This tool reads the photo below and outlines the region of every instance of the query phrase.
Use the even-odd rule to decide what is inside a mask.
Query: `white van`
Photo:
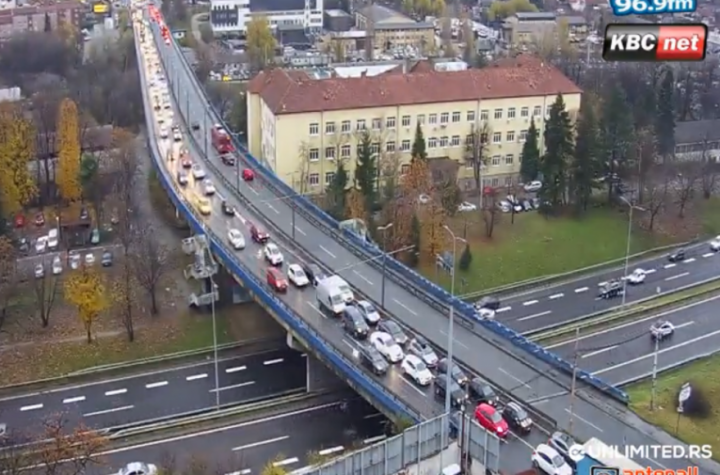
[[[316,288],[316,297],[320,310],[338,316],[343,313],[346,307],[345,301],[341,290],[331,278],[320,280]]]
[[[352,290],[348,283],[344,279],[337,275],[330,276],[326,280],[330,282],[339,289],[342,295],[344,302],[348,304],[354,301],[354,295]]]
[[[59,231],[57,228],[53,228],[49,230],[47,237],[48,241],[47,244],[49,249],[51,250],[55,250],[58,248],[59,242]]]

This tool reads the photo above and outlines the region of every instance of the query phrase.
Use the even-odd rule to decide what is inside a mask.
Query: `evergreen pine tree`
[[[326,191],[326,195],[328,202],[328,212],[334,217],[339,220],[344,219],[345,207],[346,209],[345,197],[346,189],[348,185],[349,177],[342,161],[338,161],[337,169],[332,180],[328,185]]]
[[[372,149],[372,138],[368,130],[364,130],[360,138],[358,146],[358,154],[354,177],[355,184],[362,193],[365,199],[365,207],[367,211],[372,210],[376,203],[377,199],[377,192],[378,170],[376,156]]]
[[[566,110],[562,95],[558,95],[550,110],[544,133],[544,139],[546,151],[541,161],[540,170],[543,176],[543,187],[540,192],[541,202],[541,211],[548,212],[557,208],[562,204],[564,196],[567,190],[567,169],[574,149],[571,120]]]
[[[522,149],[521,158],[521,164],[520,171],[521,179],[526,183],[531,181],[537,179],[540,165],[539,134],[532,117],[529,128],[528,128],[526,139]]]
[[[461,270],[464,271],[468,271],[472,261],[472,256],[471,251],[469,245],[466,244],[460,257],[458,265]]]
[[[427,159],[426,144],[421,126],[418,121],[416,128],[414,141],[412,145],[411,155],[412,159],[418,159],[425,160]]]
[[[608,202],[611,201],[613,192],[612,177],[624,164],[633,136],[633,116],[624,91],[620,86],[611,86],[608,96],[604,98],[600,122],[600,144],[602,161],[607,163],[606,173],[609,178],[608,195]]]
[[[417,267],[419,260],[419,254],[421,242],[421,232],[420,221],[415,213],[412,218],[411,224],[410,235],[410,245],[415,246],[408,252],[408,265],[411,267]]]
[[[675,85],[674,76],[671,68],[667,68],[664,72],[661,79],[657,96],[657,112],[655,116],[655,131],[657,142],[657,149],[661,158],[666,159],[673,154],[675,147],[675,142],[674,138],[675,130],[675,119],[674,112],[673,93]]]
[[[44,18],[44,32],[51,32],[52,30],[52,26],[50,17],[48,13],[46,11]]]
[[[571,167],[571,179],[572,183],[571,196],[579,213],[586,211],[590,200],[595,179],[602,172],[598,124],[594,105],[587,96],[581,104],[576,137],[575,150]]]

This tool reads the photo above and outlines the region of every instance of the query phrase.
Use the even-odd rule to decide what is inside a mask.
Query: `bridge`
[[[415,422],[428,419],[444,412],[443,405],[431,393],[412,384],[394,367],[386,376],[376,376],[358,364],[355,344],[344,332],[338,323],[329,319],[318,309],[312,289],[276,294],[265,282],[266,266],[259,248],[252,244],[248,231],[250,223],[258,223],[267,229],[289,262],[312,262],[348,281],[357,294],[371,301],[411,332],[422,335],[442,352],[447,349],[447,328],[449,308],[454,307],[456,317],[455,358],[466,368],[504,389],[504,397],[525,401],[548,399],[569,392],[572,365],[497,322],[479,319],[472,307],[393,259],[385,259],[380,250],[339,227],[336,221],[288,186],[236,141],[234,145],[239,152],[234,166],[225,165],[210,144],[210,129],[217,123],[224,124],[209,102],[202,87],[173,39],[163,37],[162,19],[153,22],[144,11],[145,26],[134,25],[136,38],[148,36],[154,43],[153,52],[145,51],[136,40],[147,122],[149,147],[160,180],[177,209],[197,235],[201,235],[214,256],[241,284],[252,297],[262,305],[288,330],[289,342],[307,348],[358,391],[390,416]],[[211,200],[212,214],[204,215],[198,210],[198,199],[202,197],[201,186],[190,177],[190,183],[183,187],[177,183],[179,146],[170,139],[159,139],[159,130],[170,125],[158,123],[161,113],[153,112],[151,85],[160,70],[167,81],[172,98],[172,122],[182,127],[183,145],[195,163],[201,163],[218,191]],[[625,393],[578,369],[579,381],[623,402],[628,401]],[[230,228],[241,229],[248,243],[246,250],[234,251],[228,244],[227,234]],[[527,404],[528,409],[550,429],[555,425],[554,420]],[[240,179],[240,170],[247,167],[255,170],[256,180],[250,184]],[[222,215],[221,204],[223,199],[235,207],[235,217]],[[147,64],[147,56],[158,57],[157,64]],[[506,444],[502,450],[513,450],[514,444]],[[589,403],[578,401],[576,410]]]

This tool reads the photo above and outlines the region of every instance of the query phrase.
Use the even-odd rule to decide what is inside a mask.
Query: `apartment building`
[[[0,9],[0,41],[10,38],[12,35],[28,31],[43,31],[45,26],[45,16],[47,15],[53,28],[56,28],[60,22],[66,22],[72,24],[75,28],[79,27],[83,15],[86,8],[82,3],[74,1],[59,1],[61,2],[39,4],[5,9]]]

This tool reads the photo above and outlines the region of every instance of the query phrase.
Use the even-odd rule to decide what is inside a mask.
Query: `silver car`
[[[416,337],[410,341],[407,348],[407,352],[414,355],[423,360],[426,365],[431,368],[436,366],[439,358],[427,341],[420,337]]]

